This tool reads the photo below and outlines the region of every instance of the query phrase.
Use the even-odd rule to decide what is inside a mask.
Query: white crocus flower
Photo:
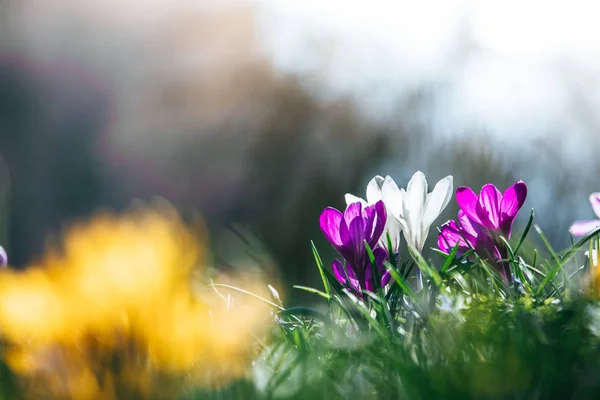
[[[423,248],[431,226],[448,204],[452,196],[453,190],[453,176],[447,176],[438,182],[431,193],[428,193],[428,187],[425,175],[418,170],[410,180],[406,189],[400,189],[391,177],[386,177],[382,186],[383,199],[391,214],[399,220],[407,243],[413,246],[420,252]]]
[[[387,175],[382,186],[382,192],[384,203],[391,214],[400,222],[407,244],[414,247],[417,251],[422,252],[427,237],[431,226],[448,204],[453,194],[453,176],[447,176],[438,182],[431,193],[428,193],[428,186],[425,176],[421,171],[417,171],[410,180],[406,189],[400,189],[393,179]],[[419,289],[422,288],[421,275],[418,269],[417,274]]]
[[[382,189],[385,179],[377,174],[368,184],[366,191],[366,200],[351,194],[346,194],[345,198],[347,205],[358,202],[362,203],[363,206],[372,205],[383,199]],[[400,222],[397,218],[393,216],[386,204],[387,219],[384,233],[379,241],[379,245],[388,250],[387,233],[389,233],[393,251],[397,254],[399,247],[401,228]]]

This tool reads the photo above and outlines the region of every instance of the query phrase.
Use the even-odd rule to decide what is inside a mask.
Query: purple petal
[[[361,290],[361,286],[358,278],[356,273],[354,269],[351,264],[346,264],[346,269],[347,273],[350,283],[350,287],[355,291],[360,294]]]
[[[340,229],[342,222],[343,216],[341,212],[336,209],[331,207],[326,207],[328,208],[324,209],[320,216],[320,227],[324,235],[329,242],[335,247],[339,247],[343,245],[342,239],[340,235]]]
[[[375,259],[375,263],[382,268],[383,268],[383,264],[386,259],[388,259],[388,253],[385,249],[381,247],[378,247],[372,251]]]
[[[501,215],[500,217],[502,196],[501,192],[492,184],[487,184],[483,186],[477,204],[476,211],[481,221],[481,225],[489,229],[496,230],[500,227],[500,223]]]
[[[365,234],[365,222],[362,217],[357,217],[351,221],[348,227],[349,239],[350,239],[349,243],[355,256],[366,253],[366,250],[364,246]],[[361,266],[353,263],[354,266],[359,268]]]
[[[369,244],[372,249],[374,248],[374,244],[371,243],[371,238],[376,221],[377,216],[376,211],[375,205],[366,207],[363,211],[364,223],[364,228],[363,237]]]
[[[8,263],[8,258],[7,254],[5,250],[1,245],[0,247],[0,267],[6,266]]]
[[[343,216],[345,221],[348,226],[350,225],[351,221],[358,217],[362,217],[363,209],[362,210],[362,205],[360,202],[356,202],[349,205],[344,212]]]
[[[507,188],[503,195],[502,194],[501,209],[502,213],[510,217],[515,217],[522,206],[527,196],[527,187],[524,182],[519,180],[513,185]]]
[[[459,245],[458,253],[461,254],[468,250],[470,248],[469,246],[463,237],[464,234],[458,226],[455,221],[449,221],[440,228],[440,233],[438,237],[438,246],[443,253],[449,254],[453,248]]]
[[[388,252],[383,248],[379,247],[374,250],[374,255],[376,264],[378,268],[379,274],[381,278],[381,286],[383,287],[389,283],[391,276],[388,270],[384,267],[384,262],[389,259]]]
[[[478,201],[477,195],[473,192],[471,188],[463,186],[459,186],[456,191],[456,199],[460,209],[472,220],[480,224],[480,219],[478,215],[476,210]]]
[[[346,285],[347,281],[345,272],[342,264],[338,259],[334,259],[332,263],[332,267],[334,274],[335,278],[343,285]]]
[[[577,221],[572,224],[569,230],[574,236],[584,236],[600,227],[600,220],[592,220],[588,221]]]
[[[348,263],[353,263],[360,262],[357,256],[356,251],[356,246],[351,235],[349,228],[345,222],[346,221],[342,221],[340,228],[340,234],[342,245],[336,248],[336,249],[346,261]]]
[[[501,216],[500,227],[504,235],[507,239],[510,238],[511,228],[512,230],[512,224],[520,209],[524,203],[527,196],[527,185],[522,181],[517,181],[514,185],[510,186],[503,194],[501,205]]]
[[[386,226],[387,216],[385,205],[382,201],[378,201],[374,206],[375,215],[374,216],[374,223],[372,229],[367,230],[366,234],[367,240],[372,249],[374,248],[382,236]]]
[[[381,286],[384,287],[391,281],[391,275],[389,271],[387,269],[382,276],[381,279]]]
[[[367,291],[374,292],[374,286],[373,277],[371,271],[371,267],[370,265],[366,267],[365,275],[364,286]]]
[[[590,202],[592,206],[593,210],[598,218],[600,218],[600,193],[596,192],[597,193],[592,193],[589,198]]]
[[[461,210],[459,210],[458,215],[458,222],[457,224],[463,235],[469,241],[473,247],[476,239],[479,235],[484,234],[481,226],[477,224],[473,224],[473,221]]]
[[[486,235],[481,235],[477,238],[477,242],[475,248],[476,252],[483,258],[492,261],[498,260],[502,258],[501,254],[493,239]]]

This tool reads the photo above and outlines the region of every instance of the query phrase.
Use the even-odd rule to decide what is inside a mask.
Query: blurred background
[[[594,217],[587,198],[600,187],[600,31],[593,3],[585,1],[383,0],[129,0],[93,0],[0,0],[0,192],[1,242],[9,252],[11,263],[20,268],[42,254],[47,241],[75,218],[85,218],[100,208],[123,210],[134,200],[162,196],[188,215],[199,211],[211,229],[216,263],[225,267],[252,256],[260,263],[278,266],[278,277],[288,286],[319,284],[310,248],[312,238],[328,264],[332,256],[318,228],[318,215],[325,206],[343,207],[346,191],[363,196],[366,184],[374,174],[391,174],[402,187],[417,169],[425,172],[431,184],[451,173],[457,185],[480,186],[491,181],[502,189],[522,178],[529,186],[529,196],[519,221],[522,227],[534,207],[537,222],[558,249],[571,243],[567,229],[573,220]],[[457,209],[454,199],[438,223],[455,217]],[[435,244],[433,231],[428,244]]]

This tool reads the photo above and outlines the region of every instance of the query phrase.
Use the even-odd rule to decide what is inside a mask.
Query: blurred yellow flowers
[[[33,399],[41,393],[45,398],[98,399],[125,398],[134,395],[138,398],[162,398],[184,382],[212,386],[226,383],[244,373],[254,350],[252,336],[268,327],[269,310],[265,304],[250,296],[232,304],[232,298],[223,296],[212,290],[192,290],[191,276],[203,276],[203,230],[192,230],[172,208],[162,206],[149,209],[137,209],[122,217],[104,213],[87,223],[75,225],[67,231],[61,248],[52,250],[38,263],[22,272],[9,269],[0,270],[0,331],[5,342],[4,357],[10,368],[27,384]],[[266,284],[248,277],[243,284],[266,293]]]

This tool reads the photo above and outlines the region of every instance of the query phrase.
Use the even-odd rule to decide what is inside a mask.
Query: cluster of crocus
[[[431,225],[449,203],[453,189],[453,179],[451,175],[438,182],[431,193],[428,193],[428,186],[424,174],[418,170],[411,178],[406,189],[400,189],[391,177],[376,176],[367,184],[366,200],[350,194],[345,195],[347,207],[344,213],[330,207],[326,208],[320,216],[320,226],[326,238],[344,259],[345,263],[337,259],[333,261],[333,272],[338,281],[360,295],[363,289],[371,291],[379,285],[385,286],[391,278],[383,265],[386,260],[397,255],[399,249],[400,235],[403,231],[407,244],[420,252],[423,248]],[[365,243],[372,249],[376,266],[382,281],[375,283]],[[418,275],[419,288],[422,287],[420,275]],[[391,250],[388,246],[388,236],[391,243]]]
[[[460,209],[457,221],[449,221],[441,227],[437,246],[448,255],[454,247],[458,246],[457,253],[464,254],[467,250],[472,249],[479,255],[497,266],[502,277],[507,282],[511,282],[512,278],[509,265],[502,261],[506,256],[505,244],[499,238],[510,239],[513,223],[527,196],[527,187],[523,181],[518,181],[502,193],[492,184],[484,185],[479,195],[475,194],[470,188],[462,186],[456,190],[456,199]]]
[[[418,252],[422,251],[431,226],[450,202],[453,190],[453,176],[448,176],[438,182],[430,194],[425,175],[418,170],[409,181],[406,189],[400,189],[391,177],[375,176],[367,185],[366,200],[350,194],[345,195],[347,207],[343,213],[331,207],[325,208],[320,217],[320,225],[324,235],[344,260],[334,259],[332,266],[336,279],[349,289],[359,294],[364,290],[370,291],[379,286],[385,286],[391,278],[383,265],[388,258],[397,256],[402,231],[408,246]],[[439,249],[448,255],[456,246],[459,256],[471,249],[495,266],[506,283],[510,283],[512,279],[509,265],[504,261],[507,257],[507,252],[503,239],[510,240],[513,223],[527,196],[527,186],[520,180],[501,193],[493,184],[484,185],[478,196],[471,188],[461,186],[455,191],[459,209],[457,221],[449,221],[441,227],[438,242]],[[600,218],[600,194],[595,194],[591,202]],[[382,282],[375,282],[371,267],[377,267]],[[375,262],[372,266],[365,244],[372,249]],[[422,289],[421,271],[417,271],[417,288]],[[600,225],[600,220],[582,223],[587,227]]]

